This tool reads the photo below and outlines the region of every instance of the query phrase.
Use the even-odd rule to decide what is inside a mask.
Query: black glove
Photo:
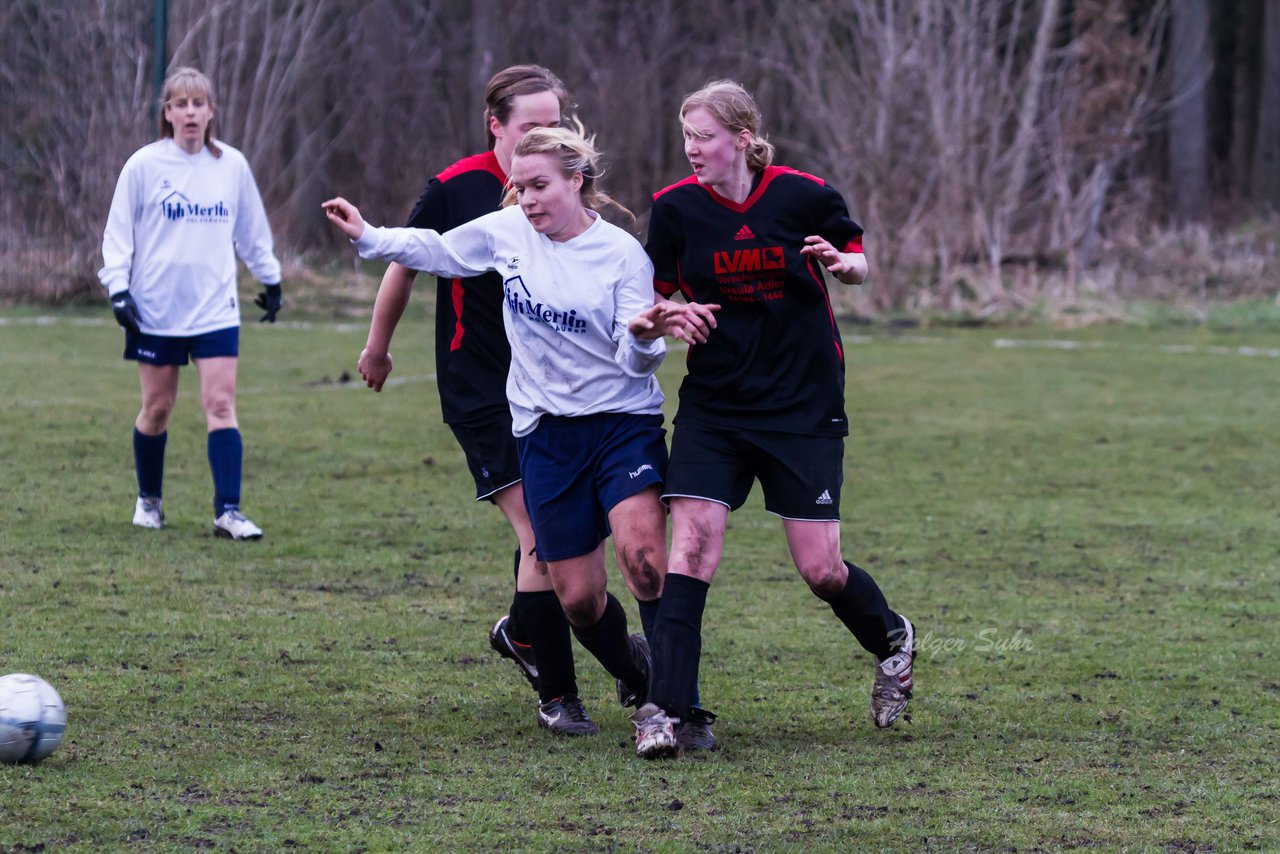
[[[255,298],[255,304],[267,313],[261,318],[260,322],[274,323],[277,315],[282,306],[282,287],[279,283],[272,285],[264,285],[264,291]]]
[[[127,290],[110,297],[111,306],[117,323],[125,330],[136,334],[140,332],[140,315],[136,303]]]

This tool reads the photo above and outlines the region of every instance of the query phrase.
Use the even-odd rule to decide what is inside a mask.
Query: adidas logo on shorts
[[[834,502],[830,495],[829,491],[824,489],[821,495],[817,498],[815,503],[819,505],[830,505]]]

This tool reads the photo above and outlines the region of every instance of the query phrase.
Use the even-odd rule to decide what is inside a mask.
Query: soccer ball
[[[55,689],[41,677],[22,673],[13,673],[0,678],[0,763],[35,763],[50,755],[62,741],[67,719],[65,706]]]

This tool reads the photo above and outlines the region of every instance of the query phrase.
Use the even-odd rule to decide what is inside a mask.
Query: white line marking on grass
[[[353,377],[345,382],[330,379],[304,383],[302,387],[306,389],[321,391],[341,391],[351,389],[373,393],[372,389],[368,388],[363,379]],[[384,387],[397,386],[421,383],[433,383],[437,381],[437,377],[435,373],[425,375],[393,377],[385,381]],[[281,394],[283,390],[278,387],[270,389],[263,387],[238,388],[238,395],[253,394]]]
[[[1209,354],[1216,355],[1231,355],[1247,357],[1280,358],[1280,348],[1262,348],[1246,346],[1233,347],[1188,345],[1156,345],[1153,349],[1159,352],[1183,355]],[[997,339],[992,343],[996,348],[1011,349],[1049,349],[1070,350],[1116,348],[1121,345],[1108,344],[1103,342],[1084,342],[1069,340],[1029,340]],[[1139,347],[1130,347],[1124,349],[1142,349]]]
[[[0,317],[0,326],[45,326],[68,325],[80,327],[117,326],[113,318],[66,317],[43,316],[27,318],[12,318]],[[369,328],[367,323],[362,324],[343,322],[277,321],[273,328],[298,331],[308,331],[316,329],[325,329],[342,333],[364,332]],[[251,326],[251,321],[242,321],[242,326]]]

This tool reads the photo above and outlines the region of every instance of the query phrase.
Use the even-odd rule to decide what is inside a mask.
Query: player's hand
[[[368,387],[380,393],[393,367],[393,361],[390,352],[376,352],[367,347],[362,352],[358,361],[358,370]]]
[[[652,306],[639,314],[629,322],[628,328],[632,335],[641,340],[651,340],[667,334],[691,344],[704,343],[716,323],[713,312],[720,309],[720,305],[707,305],[695,303],[681,304],[670,301],[663,301]]]
[[[264,290],[255,299],[254,303],[266,312],[260,319],[260,322],[275,323],[277,314],[282,308],[282,285],[278,283],[273,285],[264,285]]]
[[[140,315],[136,303],[128,291],[126,290],[111,297],[111,305],[115,319],[120,326],[127,331],[136,334],[140,332]]]
[[[821,236],[811,235],[804,239],[805,245],[800,249],[801,256],[810,256],[816,258],[825,269],[847,284],[861,283],[867,274],[865,256],[861,253],[851,252],[847,253],[838,251],[831,243]]]
[[[358,209],[344,198],[336,197],[321,204],[322,208],[330,222],[352,240],[358,240],[365,230],[365,222],[362,218]]]

